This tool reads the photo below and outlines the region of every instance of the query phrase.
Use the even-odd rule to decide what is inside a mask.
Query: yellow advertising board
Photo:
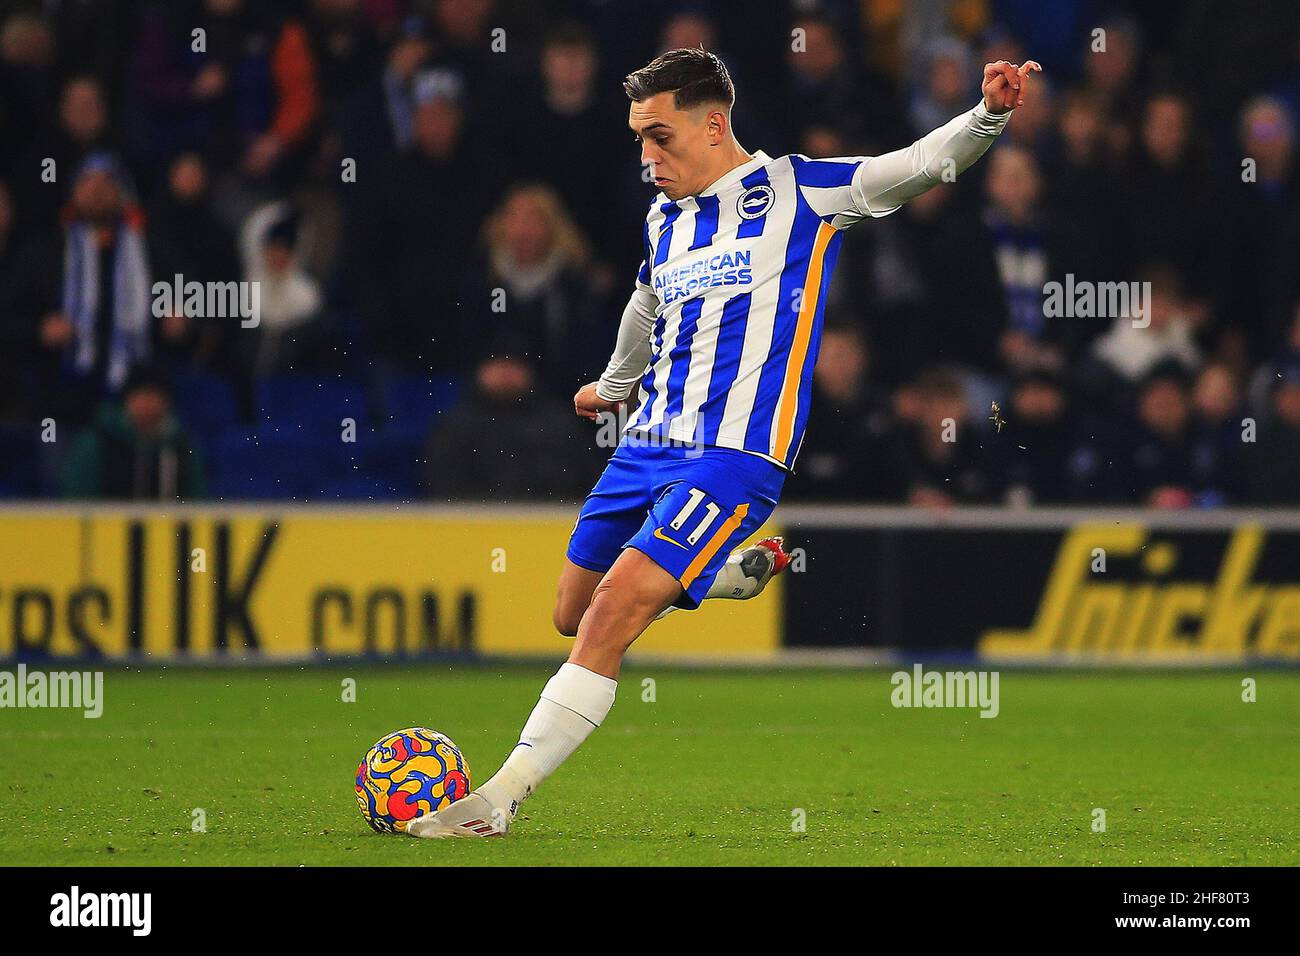
[[[156,659],[278,659],[433,653],[566,656],[570,644],[551,625],[552,603],[572,517],[501,512],[278,508],[188,509],[165,513],[89,509],[12,510],[0,514],[0,658],[23,654]],[[778,642],[780,600],[764,600],[673,614],[641,638],[641,653],[710,657],[774,655]]]

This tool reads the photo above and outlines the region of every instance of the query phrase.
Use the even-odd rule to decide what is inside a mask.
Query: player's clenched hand
[[[1005,113],[1023,104],[1030,74],[1034,72],[1041,72],[1042,68],[1036,61],[1028,60],[1019,65],[1002,60],[984,65],[982,91],[986,109],[995,114]]]
[[[593,382],[582,387],[574,396],[574,407],[577,415],[589,420],[595,420],[599,412],[605,411],[616,412],[623,402],[602,400],[596,393],[597,383]]]

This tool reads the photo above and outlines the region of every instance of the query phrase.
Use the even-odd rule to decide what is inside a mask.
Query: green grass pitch
[[[0,767],[4,767],[1,865],[461,865],[578,864],[1171,865],[1300,864],[1300,672],[1259,670],[1208,672],[1001,672],[1001,715],[982,720],[974,710],[894,709],[888,670],[703,671],[641,666],[624,671],[618,702],[603,728],[527,804],[507,839],[427,841],[371,833],[356,810],[353,771],[369,745],[389,731],[417,724],[444,731],[461,745],[478,780],[497,769],[552,667],[433,665],[347,668],[107,671],[104,715],[96,721],[66,710],[0,710]],[[1241,701],[1241,679],[1248,674],[1258,680],[1258,702]],[[341,701],[343,679],[356,679],[356,703]],[[1106,810],[1106,832],[1093,832],[1093,808]],[[191,832],[193,810],[204,810],[207,832]],[[793,832],[795,810],[806,813],[806,832]],[[654,702],[643,701],[645,678],[654,679]]]

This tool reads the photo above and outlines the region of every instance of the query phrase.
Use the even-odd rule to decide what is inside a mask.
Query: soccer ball
[[[409,820],[434,812],[465,796],[471,789],[470,769],[459,748],[446,736],[426,728],[410,728],[386,735],[369,750],[357,768],[355,785],[356,797],[360,811],[372,829],[380,833],[404,832]]]

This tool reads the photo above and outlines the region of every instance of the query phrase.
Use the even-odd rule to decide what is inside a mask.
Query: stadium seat
[[[257,383],[255,405],[259,430],[270,428],[314,438],[326,435],[340,436],[344,419],[353,419],[359,432],[371,421],[366,389],[361,382],[340,377],[322,377],[292,374],[267,377]]]
[[[223,376],[203,371],[187,370],[174,375],[174,404],[176,413],[185,429],[199,440],[203,447],[210,448],[215,440],[238,424],[238,408],[234,384]]]
[[[377,377],[382,416],[382,427],[387,430],[396,430],[413,438],[417,436],[423,441],[436,418],[456,403],[461,391],[461,380],[455,377],[394,374],[384,374]]]
[[[328,448],[328,443],[270,429],[239,429],[230,430],[219,438],[212,449],[210,458],[212,471],[210,490],[214,498],[247,500],[306,499],[319,478],[323,448]]]
[[[420,498],[423,475],[424,434],[412,434],[405,426],[379,432],[361,444],[362,467],[365,473],[380,480],[387,490],[384,498],[406,500]]]
[[[39,432],[33,425],[3,424],[0,428],[0,498],[22,498],[38,496],[43,492],[40,462]]]
[[[387,501],[408,500],[411,496],[397,493],[393,483],[387,479],[373,475],[362,474],[352,477],[338,479],[321,483],[313,489],[310,498],[315,501]]]

